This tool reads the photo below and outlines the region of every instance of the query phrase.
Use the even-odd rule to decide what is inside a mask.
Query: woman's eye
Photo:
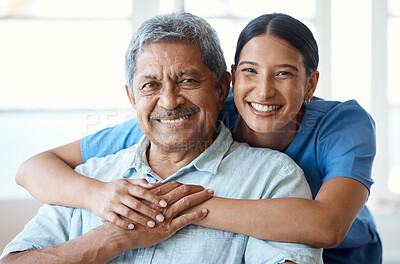
[[[251,68],[245,68],[241,70],[244,72],[257,73],[257,71]]]
[[[293,74],[289,72],[285,71],[280,71],[279,73],[278,71],[276,75],[279,76],[293,76]]]

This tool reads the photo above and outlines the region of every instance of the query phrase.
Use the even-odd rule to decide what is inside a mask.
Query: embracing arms
[[[20,167],[16,176],[16,182],[29,191],[34,198],[43,203],[88,209],[104,219],[114,223],[122,227],[128,228],[130,222],[124,221],[117,215],[123,215],[141,224],[146,225],[148,219],[139,214],[135,214],[132,210],[128,210],[127,205],[146,215],[151,216],[154,221],[160,213],[147,206],[143,206],[134,196],[148,201],[154,204],[159,205],[166,202],[150,192],[146,192],[141,188],[150,189],[158,185],[147,184],[143,181],[136,181],[136,185],[130,184],[130,180],[120,180],[108,183],[105,183],[89,177],[84,177],[73,169],[77,166],[83,163],[80,148],[81,140],[77,140],[69,144],[37,154],[24,162]]]
[[[165,215],[164,221],[151,228],[138,225],[132,230],[124,229],[110,223],[105,223],[74,239],[68,240],[68,234],[73,217],[73,208],[44,206],[35,218],[31,221],[16,242],[12,244],[10,251],[14,249],[15,245],[22,250],[26,247],[37,247],[41,248],[10,253],[3,258],[0,263],[105,263],[128,250],[148,247],[158,243],[172,236],[176,231],[205,217],[208,211],[204,209],[199,209],[189,213],[182,213],[187,209],[212,197],[212,191],[206,190],[200,186],[192,185],[186,185],[187,193],[180,192],[178,183],[172,181],[160,188],[155,188],[151,191],[156,193],[171,205],[164,208],[155,208]],[[55,243],[50,247],[48,243]]]
[[[210,212],[207,217],[197,224],[207,227],[244,234],[266,240],[301,243],[324,248],[337,247],[345,237],[353,222],[363,207],[368,196],[368,189],[358,181],[343,177],[335,177],[324,183],[316,196],[315,201],[301,198],[280,198],[257,200],[239,200],[214,197],[201,205],[208,208]]]
[[[358,181],[342,177],[336,177],[324,182],[314,201],[300,198],[282,198],[258,200],[237,200],[214,197],[201,206],[210,210],[208,216],[197,224],[211,228],[239,233],[267,240],[302,243],[317,247],[335,247],[343,240],[354,220],[364,205],[368,196],[368,189]],[[141,194],[144,199],[150,202],[160,199],[149,195],[147,191],[137,189],[130,191],[124,191],[128,188],[117,188],[114,183],[104,183],[84,177],[72,170],[81,160],[79,140],[68,145],[39,154],[26,161],[18,171],[17,182],[30,191],[33,196],[40,201],[44,202],[89,209],[101,217],[127,229],[131,222],[122,220],[119,215],[123,216],[145,225],[148,220],[126,208],[146,208],[146,215],[151,216],[155,221],[156,213],[136,202],[135,196]],[[87,190],[91,190],[82,199],[82,195]],[[50,188],[54,192],[47,192]],[[120,194],[114,196],[116,192]]]

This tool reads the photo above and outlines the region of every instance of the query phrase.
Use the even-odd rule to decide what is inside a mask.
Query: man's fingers
[[[149,202],[150,203],[151,203],[158,207],[166,207],[167,205],[167,201],[164,199],[155,194],[148,190],[147,190],[135,185],[130,185],[128,189],[129,194],[133,197],[139,198]],[[136,208],[130,207],[134,209]]]
[[[166,194],[182,185],[181,183],[174,181],[167,183],[153,189],[151,191],[153,194],[161,196],[162,195]]]
[[[126,229],[134,229],[134,224],[126,219],[124,219],[115,213],[109,213],[106,219],[101,218],[100,220],[104,223],[109,222],[119,227]]]
[[[188,225],[199,221],[206,217],[208,213],[208,210],[206,209],[200,209],[193,212],[186,214],[184,214],[176,218],[171,221],[171,227],[174,231],[175,232]]]
[[[173,218],[186,210],[195,206],[209,199],[214,195],[214,191],[211,189],[207,189],[184,197],[179,200],[170,206],[166,211],[166,217],[171,217]]]
[[[161,196],[169,203],[167,204],[172,204],[186,196],[205,190],[203,189],[205,188],[199,185],[180,185],[180,186]]]
[[[121,206],[116,207],[115,213],[119,216],[117,218],[113,216],[113,220],[109,222],[115,223],[113,222],[120,223],[115,225],[121,226],[123,222],[120,222],[118,218],[122,217],[126,218],[126,221],[130,221],[149,227],[154,227],[156,222],[142,215],[123,205],[119,205]],[[126,228],[126,223],[123,223],[123,227]],[[158,214],[162,216],[162,220],[164,220],[164,217],[160,214]]]

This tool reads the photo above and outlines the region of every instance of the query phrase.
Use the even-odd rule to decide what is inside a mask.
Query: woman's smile
[[[254,102],[250,102],[248,103],[250,108],[253,112],[254,114],[262,116],[269,116],[275,114],[281,109],[282,109],[283,105],[271,104],[265,104]]]

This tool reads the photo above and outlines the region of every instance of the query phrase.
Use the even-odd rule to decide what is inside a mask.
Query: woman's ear
[[[314,93],[316,89],[319,78],[319,73],[316,69],[316,71],[311,72],[310,76],[308,77],[308,81],[304,100],[310,100],[313,96]]]

